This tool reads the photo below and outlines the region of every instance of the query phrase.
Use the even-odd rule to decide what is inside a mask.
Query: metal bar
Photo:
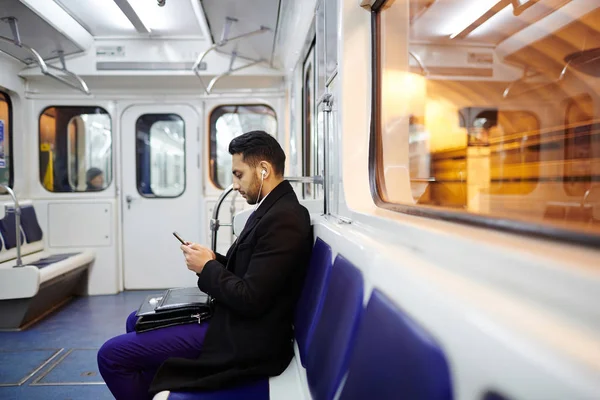
[[[543,87],[559,83],[564,80],[565,76],[570,65],[573,60],[569,60],[565,65],[561,71],[558,78],[550,82],[546,83],[542,83],[532,88],[520,92],[512,96],[517,96],[534,91]],[[503,93],[503,98],[506,99],[510,91],[512,90],[513,86],[519,82],[525,82],[525,76],[509,84]],[[531,76],[530,77],[536,76],[541,74],[538,73]]]
[[[220,42],[227,42],[230,30],[231,27],[234,22],[238,22],[239,21],[235,18],[230,17],[226,17]]]
[[[7,185],[0,183],[0,187],[4,188],[9,194],[11,196],[14,203],[15,210],[16,226],[16,242],[17,262],[16,266],[18,267],[22,266],[21,253],[21,234],[20,229],[21,223],[20,225],[21,209],[18,200],[13,190]]]
[[[10,16],[11,17],[7,17],[0,19],[0,20],[6,22],[10,25],[10,28],[14,39],[13,43],[17,46],[21,48],[22,44],[18,27],[18,19],[14,17]]]
[[[237,51],[233,51],[231,54],[231,56],[229,68],[230,71],[233,70],[233,66],[235,61],[237,57]]]
[[[424,76],[428,75],[429,73],[427,69],[425,67],[422,61],[419,56],[415,53],[411,51],[409,51],[409,55],[413,57],[413,58],[417,63],[421,69],[423,73]]]
[[[284,177],[284,179],[290,181],[288,182],[301,183],[306,183],[323,184],[324,180],[325,179],[321,176],[314,176],[310,177]]]
[[[61,72],[65,74],[73,79],[77,81],[78,85],[64,78],[49,71],[46,72],[45,75],[49,76],[63,83],[68,86],[80,91],[89,96],[91,93],[87,85],[84,80],[77,75],[70,71],[56,67],[52,65],[47,65],[48,68],[56,70]]]
[[[199,79],[203,88],[206,94],[210,94],[212,87],[221,77],[249,66],[249,65],[244,66],[237,69],[230,69],[233,65],[233,58],[231,63],[230,68],[227,74],[223,74],[214,78],[211,81],[207,87],[204,82],[200,74],[198,69],[206,55],[218,48],[223,46],[228,43],[234,41],[271,30],[269,28],[262,26],[260,28],[254,31],[249,32],[235,36],[231,38],[222,39],[219,43],[214,44],[202,53],[201,53],[192,67],[192,70]],[[259,61],[262,62],[263,60]]]
[[[220,79],[233,73],[244,69],[258,64],[266,61],[262,59],[260,60],[255,61],[234,69],[231,69],[221,74],[216,76],[210,81],[208,86],[206,89],[206,94],[210,94],[214,86]]]
[[[212,218],[210,222],[211,238],[211,248],[213,252],[216,252],[217,242],[217,232],[220,226],[218,217],[221,205],[225,199],[233,190],[233,185],[230,185],[222,192],[217,201],[213,210]]]
[[[21,43],[18,47],[22,48],[26,50],[33,55],[34,59],[34,60],[39,66],[41,70],[41,72],[45,74],[47,71],[47,65],[39,54],[39,53],[32,48]],[[11,44],[16,44],[14,40],[3,36],[0,36],[0,40]]]
[[[87,85],[79,76],[63,68],[59,68],[51,65],[47,65],[38,52],[32,48],[22,43],[18,46],[15,38],[11,39],[0,35],[0,41],[8,42],[26,50],[33,55],[34,60],[38,65],[42,73],[55,79],[66,85],[89,95],[91,94]],[[77,81],[78,85],[49,71],[49,68],[59,71],[69,76]],[[59,51],[59,56],[64,67],[64,59],[61,55],[62,51]],[[18,29],[17,31],[17,37],[18,35]]]

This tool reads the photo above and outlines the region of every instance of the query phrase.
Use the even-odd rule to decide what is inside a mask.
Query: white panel
[[[304,399],[302,387],[299,378],[300,371],[298,369],[298,356],[296,356],[281,375],[269,378],[269,398],[273,400],[300,400]]]
[[[58,5],[55,2],[47,0],[19,0],[22,2],[61,33],[76,44],[80,48],[85,51],[93,44],[93,36],[88,32]]]
[[[285,70],[290,70],[299,59],[301,51],[305,46],[307,39],[312,40],[312,38],[306,38],[314,18],[314,13],[317,1],[315,0],[282,0],[280,20],[280,26],[276,41],[275,57]],[[368,12],[364,14],[368,17]]]
[[[50,203],[48,207],[49,235],[49,247],[107,246],[111,245],[112,208],[110,203],[94,203],[84,204],[62,203]]]
[[[39,270],[37,267],[29,266],[25,266],[20,268],[0,268],[0,299],[7,299],[30,298],[37,294],[39,288],[40,278]]]

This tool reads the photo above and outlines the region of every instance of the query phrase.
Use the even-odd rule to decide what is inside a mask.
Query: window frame
[[[135,147],[135,154],[136,158],[135,162],[136,174],[136,189],[139,195],[148,200],[157,199],[175,199],[184,195],[187,189],[187,150],[186,146],[188,138],[186,132],[186,123],[184,118],[178,114],[170,112],[164,113],[147,113],[139,115],[135,123],[136,140]],[[151,187],[152,177],[152,153],[150,148],[148,157],[150,170],[149,175],[149,188],[152,193],[150,194],[145,194],[140,191],[140,182],[138,159],[139,141],[137,136],[138,128],[138,124],[141,119],[148,116],[155,117],[159,117],[174,116],[180,119],[183,124],[183,135],[184,139],[183,148],[184,152],[183,161],[183,190],[178,195],[170,196],[159,195],[155,194]],[[167,119],[155,119],[149,126],[147,135],[149,142],[151,139],[151,129],[157,122],[168,121]]]
[[[38,183],[46,192],[54,194],[70,194],[99,193],[106,192],[112,185],[115,179],[115,164],[116,162],[114,148],[114,142],[115,140],[113,128],[113,119],[111,114],[103,106],[95,105],[78,105],[61,104],[57,105],[49,105],[43,108],[39,114],[37,120],[37,131],[38,175]],[[42,165],[41,161],[41,152],[40,148],[42,143],[41,138],[41,118],[50,108],[60,109],[77,108],[81,109],[85,108],[92,109],[98,109],[103,112],[99,114],[104,114],[108,116],[111,136],[111,178],[103,189],[91,192],[74,190],[70,191],[50,191],[44,186],[40,169]],[[67,127],[67,135],[68,137],[68,126],[74,117],[82,115],[81,113],[70,118]],[[67,180],[68,178],[68,169],[70,168],[68,154],[67,154]],[[67,153],[69,148],[68,149],[69,142],[67,137]]]
[[[213,186],[220,190],[225,190],[226,188],[221,186],[220,182],[218,182],[217,151],[216,124],[219,118],[229,112],[225,111],[219,113],[219,110],[224,109],[227,107],[257,107],[259,106],[268,108],[271,111],[276,123],[276,131],[274,136],[276,139],[279,129],[279,122],[277,114],[273,106],[266,103],[228,103],[226,104],[219,104],[212,108],[208,117],[208,146],[209,178]]]
[[[377,207],[400,213],[450,222],[454,222],[477,227],[489,228],[530,237],[548,239],[596,248],[600,247],[600,235],[555,226],[503,217],[497,217],[432,206],[399,204],[385,201],[384,196],[385,186],[383,170],[383,155],[381,129],[382,125],[381,89],[382,75],[382,69],[381,38],[383,34],[381,20],[381,11],[385,10],[385,4],[390,0],[376,0],[370,9],[371,17],[371,118],[369,137],[368,166],[369,170],[369,183],[372,199]]]
[[[0,89],[0,92],[3,96],[7,104],[8,108],[8,130],[5,125],[5,143],[7,134],[9,138],[9,145],[8,154],[10,158],[9,173],[9,178],[7,183],[10,188],[14,190],[14,162],[13,143],[14,139],[13,134],[13,125],[14,121],[13,112],[13,106],[12,101],[10,95],[7,91]],[[0,191],[0,195],[7,195],[7,192],[1,193]]]

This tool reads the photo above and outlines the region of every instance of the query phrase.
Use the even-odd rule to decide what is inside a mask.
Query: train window
[[[453,219],[506,227],[503,221],[511,220],[510,226],[530,230],[525,223],[539,223],[537,230],[573,239],[572,231],[600,235],[600,143],[598,91],[600,60],[594,56],[600,47],[600,5],[574,11],[565,2],[547,7],[531,1],[526,5],[505,1],[502,6],[486,8],[487,2],[456,0],[444,2],[412,1],[406,11],[400,2],[376,1],[373,19],[374,78],[374,126],[371,138],[371,178],[376,188],[375,199],[384,207],[407,212]],[[548,26],[550,13],[570,19],[568,24]],[[480,11],[481,18],[461,11],[467,6]],[[527,25],[538,25],[533,36],[524,34]],[[518,16],[527,9],[527,19]]]
[[[592,183],[592,167],[591,158],[593,133],[591,132],[593,124],[594,114],[593,100],[588,94],[568,101],[565,124],[565,145],[564,150],[565,170],[563,180],[564,188],[567,194],[571,196],[578,197],[584,196],[587,191],[591,189]]]
[[[12,187],[13,183],[12,148],[12,105],[8,94],[0,91],[0,183],[7,185]],[[4,189],[0,189],[0,193],[6,193]]]
[[[338,9],[337,0],[325,0],[325,57],[325,70],[326,75],[325,78],[326,82],[329,82],[336,72],[338,63],[337,54],[337,31],[338,25],[337,21],[338,15]]]
[[[136,122],[136,178],[138,191],[142,196],[152,198],[179,197],[185,190],[186,183],[185,166],[186,157],[185,150],[185,123],[179,115],[173,114],[143,114]]]
[[[229,144],[232,139],[246,132],[257,130],[262,130],[274,136],[277,134],[277,120],[275,111],[270,106],[258,104],[259,105],[225,105],[215,108],[210,115],[210,143],[209,147],[210,155],[210,174],[213,184],[218,188],[223,189],[232,184],[231,165],[231,157],[228,151]]]
[[[315,84],[314,75],[314,46],[306,60],[303,67],[303,79],[302,102],[303,117],[302,144],[303,161],[302,164],[302,172],[303,176],[313,176],[313,156],[314,158],[313,145],[314,107],[314,88]],[[304,184],[303,195],[310,198],[313,195],[312,186],[309,184]]]
[[[112,139],[111,118],[107,111],[100,107],[66,106],[55,106],[44,109],[39,118],[39,179],[45,189],[51,192],[73,192],[100,191],[105,189],[112,183]]]
[[[315,100],[320,98],[326,92],[326,79],[327,73],[326,58],[327,44],[325,16],[325,1],[319,1],[315,13],[316,13],[315,20],[315,29],[316,31],[314,49],[314,61],[316,65],[315,72]]]

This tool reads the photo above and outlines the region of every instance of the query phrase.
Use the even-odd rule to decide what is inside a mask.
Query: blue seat
[[[4,240],[4,245],[7,250],[16,247],[16,222],[15,213],[14,209],[8,209],[3,219],[0,220],[0,233]],[[21,231],[21,243],[25,243],[23,235]]]
[[[379,291],[374,289],[367,307],[357,337],[350,363],[348,375],[339,400],[348,400],[373,398],[382,400],[393,399],[410,399],[451,400],[453,396],[449,368],[443,351],[431,336]]]
[[[32,205],[28,205],[21,208],[21,226],[25,235],[27,243],[30,243],[42,240],[43,236],[43,233],[38,221],[34,207]]]
[[[314,244],[302,292],[300,296],[296,310],[294,322],[294,330],[299,349],[300,359],[304,367],[306,367],[306,357],[312,336],[322,308],[325,290],[328,284],[332,265],[332,248],[318,237]]]
[[[338,255],[335,260],[331,270],[329,284],[326,290],[325,297],[320,317],[317,323],[307,356],[307,376],[309,389],[314,400],[332,400],[334,396],[348,365],[350,349],[353,345],[363,308],[363,281],[360,271],[342,256]]]
[[[256,382],[231,388],[214,391],[196,392],[171,392],[168,397],[168,400],[236,400],[240,399],[255,400],[269,400],[269,384],[267,378]]]
[[[328,283],[332,266],[332,254],[331,247],[318,237],[313,248],[307,273],[296,311],[294,323],[295,329],[295,335],[298,342],[302,361],[304,366],[309,344],[317,322],[323,303],[324,293]],[[253,383],[233,388],[210,392],[173,392],[169,395],[168,400],[223,400],[236,399],[269,400],[269,383],[267,378]]]

